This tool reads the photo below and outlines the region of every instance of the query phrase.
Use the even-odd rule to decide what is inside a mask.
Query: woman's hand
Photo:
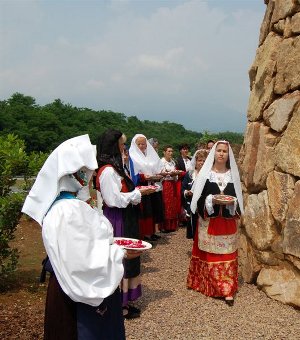
[[[186,190],[185,192],[185,196],[193,196],[193,192],[190,190]]]
[[[140,191],[142,196],[151,194],[155,192],[157,190],[153,188],[139,188],[138,190]]]

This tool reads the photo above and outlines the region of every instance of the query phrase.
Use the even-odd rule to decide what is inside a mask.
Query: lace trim
[[[216,254],[228,254],[232,253],[236,251],[238,247],[238,233],[233,234],[229,235],[212,235],[208,234],[209,219],[205,220],[199,217],[198,236],[198,248],[203,251]]]

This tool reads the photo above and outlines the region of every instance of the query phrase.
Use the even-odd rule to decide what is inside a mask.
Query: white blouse
[[[209,176],[209,181],[217,184],[219,188],[221,193],[224,191],[228,183],[232,182],[231,172],[229,169],[227,172],[223,173],[218,173],[212,170],[211,169]],[[212,199],[213,199],[213,195],[209,194],[206,198],[205,203],[206,209],[209,215],[211,215],[214,213],[214,209]],[[237,206],[237,201],[235,201],[233,205],[226,205],[226,208],[233,217],[234,217]]]
[[[100,186],[100,190],[103,200],[108,207],[126,208],[129,204],[138,205],[141,201],[141,192],[137,189],[131,192],[121,192],[122,184],[122,177],[111,167],[106,167],[101,174],[99,180]]]
[[[172,160],[168,161],[163,157],[161,160],[163,165],[163,169],[162,171],[166,172],[170,172],[176,170],[176,166],[175,161],[171,159]],[[178,176],[170,176],[168,175],[164,177],[163,180],[175,180],[175,182],[178,178]]]

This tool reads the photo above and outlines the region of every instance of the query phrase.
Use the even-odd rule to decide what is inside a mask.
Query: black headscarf
[[[121,131],[112,129],[106,131],[99,137],[97,145],[97,160],[99,169],[106,165],[111,165],[120,176],[124,178],[128,189],[130,191],[134,190],[135,186],[131,179],[127,176],[124,170],[122,156],[120,152],[119,145],[119,138],[123,135]]]

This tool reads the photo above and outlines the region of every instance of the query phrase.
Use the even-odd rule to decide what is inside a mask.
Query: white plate
[[[142,251],[147,250],[152,248],[152,244],[145,241],[142,241],[142,245],[145,247],[130,247],[130,245],[121,245],[116,243],[115,241],[122,240],[126,240],[134,242],[138,242],[140,240],[132,238],[118,237],[114,237],[114,243],[125,249],[132,250],[137,250]]]
[[[216,194],[218,195],[214,195],[214,198],[218,204],[219,201],[219,203],[226,204],[231,203],[231,202],[236,200],[236,197],[228,195],[222,194],[224,195],[220,194]]]

